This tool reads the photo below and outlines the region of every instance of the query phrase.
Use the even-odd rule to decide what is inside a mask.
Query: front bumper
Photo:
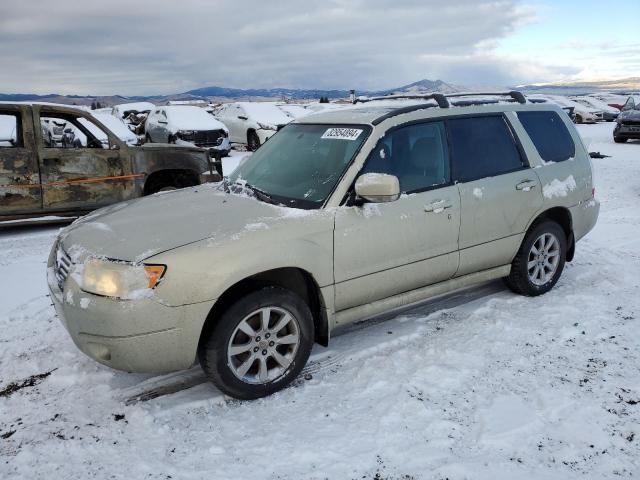
[[[228,137],[225,137],[219,145],[213,146],[202,146],[202,148],[204,148],[217,152],[226,152],[228,153],[231,148],[230,143]]]
[[[78,348],[89,357],[112,368],[129,372],[152,373],[164,373],[188,368],[195,362],[200,334],[206,318],[213,305],[214,301],[173,307],[165,305],[153,298],[122,300],[93,295],[82,291],[71,274],[60,289],[54,273],[55,246],[48,263],[48,285],[56,313]]]
[[[633,139],[640,139],[640,124],[633,124],[633,125],[617,123],[612,134],[616,137],[626,138]]]

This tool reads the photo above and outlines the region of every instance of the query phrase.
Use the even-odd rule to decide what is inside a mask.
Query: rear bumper
[[[93,295],[82,291],[72,276],[68,277],[61,292],[53,273],[53,263],[51,258],[48,268],[48,285],[57,315],[68,332],[76,346],[85,354],[100,363],[118,370],[145,373],[164,373],[188,368],[195,362],[200,333],[213,301],[175,307],[166,306],[151,298],[135,300],[121,300]]]

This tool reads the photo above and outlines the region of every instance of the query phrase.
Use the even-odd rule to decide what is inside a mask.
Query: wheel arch
[[[575,251],[575,240],[573,232],[573,222],[571,213],[567,207],[552,207],[538,214],[530,224],[527,229],[527,234],[536,225],[545,220],[551,220],[559,224],[562,228],[566,235],[567,243],[568,249],[567,247],[566,261],[570,261],[573,259]]]
[[[227,288],[217,300],[208,314],[200,334],[199,345],[206,339],[211,331],[216,325],[223,312],[229,308],[235,301],[252,292],[267,286],[278,286],[292,291],[300,296],[310,308],[314,323],[314,341],[324,346],[328,346],[329,336],[329,323],[320,287],[312,275],[307,271],[297,267],[282,267],[257,273],[241,280]]]
[[[200,176],[196,171],[189,169],[161,169],[153,172],[146,177],[143,188],[143,195],[148,195],[154,192],[154,187],[159,183],[165,182],[175,186],[189,186],[198,185],[200,182]]]

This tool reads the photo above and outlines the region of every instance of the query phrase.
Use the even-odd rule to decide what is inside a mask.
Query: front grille
[[[213,147],[221,145],[224,140],[224,130],[209,130],[207,131],[194,131],[193,133],[189,134],[180,133],[180,138],[185,141],[193,143],[199,147]]]
[[[619,122],[623,125],[640,125],[640,120],[623,119]]]
[[[58,286],[62,292],[64,284],[70,272],[71,272],[72,264],[71,258],[69,256],[63,249],[61,245],[59,244],[56,250],[56,257],[54,271]]]

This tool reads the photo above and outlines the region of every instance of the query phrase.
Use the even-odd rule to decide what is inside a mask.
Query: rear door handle
[[[525,191],[530,191],[531,189],[536,187],[537,183],[537,182],[530,180],[524,180],[516,185],[516,190]]]
[[[434,213],[440,213],[447,209],[451,208],[454,205],[448,200],[437,200],[424,206],[425,212]]]

